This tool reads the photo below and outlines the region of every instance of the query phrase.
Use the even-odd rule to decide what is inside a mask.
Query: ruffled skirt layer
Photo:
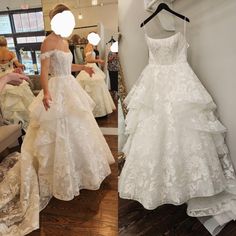
[[[19,158],[14,167],[9,170],[0,184],[1,197],[0,200],[0,235],[9,236],[21,236],[30,232],[39,227],[39,213],[48,203],[52,196],[62,200],[70,200],[79,195],[80,189],[86,189],[95,190],[99,188],[102,182],[111,172],[109,165],[114,163],[114,159],[108,146],[96,122],[92,113],[94,103],[91,99],[72,76],[52,77],[49,82],[49,88],[52,98],[52,103],[49,110],[45,111],[42,101],[43,96],[42,92],[37,96],[29,107],[30,113],[30,123],[24,140]]]
[[[138,200],[146,209],[154,209],[163,204],[173,204],[177,205],[188,202],[188,214],[192,216],[198,216],[218,214],[226,210],[223,199],[215,196],[226,195],[232,199],[231,193],[236,193],[235,173],[229,156],[227,147],[224,142],[224,135],[226,129],[217,118],[214,113],[216,106],[208,93],[186,62],[174,65],[148,65],[142,73],[139,79],[125,99],[129,110],[126,120],[126,133],[129,137],[123,149],[126,156],[126,161],[119,180],[119,193],[122,198]],[[213,197],[219,199],[207,204]],[[207,203],[198,204],[200,198]]]
[[[1,108],[4,119],[16,124],[20,122],[22,123],[24,128],[26,129],[29,122],[29,106],[33,100],[34,96],[27,82],[24,81],[20,86],[6,85],[2,92],[1,91],[0,100]]]
[[[93,76],[91,78],[85,71],[81,71],[77,77],[78,78],[76,78],[82,87],[89,95],[95,103],[95,107],[93,111],[94,116],[97,117],[102,117],[113,112],[116,108],[107,86],[105,82],[105,75],[103,71],[94,63],[88,63],[86,66],[93,68],[94,72]]]

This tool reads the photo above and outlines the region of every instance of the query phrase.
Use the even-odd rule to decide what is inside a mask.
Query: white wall
[[[187,36],[190,47],[188,53],[189,61],[193,69],[212,96],[218,107],[220,119],[228,129],[227,138],[227,143],[229,147],[233,161],[236,167],[236,145],[234,144],[236,139],[236,39],[236,32],[235,28],[236,20],[236,0],[176,0],[174,3],[174,9],[179,12],[189,17],[192,23],[188,24]],[[143,1],[131,0],[120,0],[118,8],[119,16],[119,25],[122,36],[119,53],[127,87],[129,91],[144,67],[148,62],[148,56],[147,47],[145,42],[143,29],[139,28],[140,23],[150,14],[144,10]],[[147,31],[150,36],[155,36],[159,38],[165,37],[171,34],[161,29],[159,21],[156,19],[146,25]],[[176,18],[177,29],[183,31],[183,21]]]
[[[11,1],[4,0],[6,1],[1,1],[0,7],[0,11],[6,11],[8,6],[10,10],[14,10],[21,9],[21,4],[28,4],[29,6],[29,8],[35,8],[42,7],[41,0],[9,0]]]
[[[75,1],[73,5],[68,1],[69,2],[65,1],[63,2],[68,5],[72,11],[75,17],[76,23],[76,27],[81,27],[91,25],[95,25],[101,22],[104,26],[104,28],[112,34],[117,32],[118,30],[118,8],[117,3],[102,6],[89,7],[85,7],[80,10],[76,5]],[[48,15],[50,10],[57,4],[53,1],[43,0],[43,9],[45,25],[45,30],[50,30],[50,20]],[[81,12],[83,16],[83,20],[78,20],[78,14]],[[95,30],[93,29],[89,29],[83,33],[81,34],[86,34],[92,30]]]

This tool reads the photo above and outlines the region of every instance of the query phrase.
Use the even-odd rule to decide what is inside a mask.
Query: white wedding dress
[[[170,37],[162,39],[154,39],[145,35],[149,51],[149,63],[143,71],[140,77],[129,93],[125,101],[129,110],[126,119],[126,132],[129,136],[123,150],[126,155],[126,160],[119,179],[119,194],[121,198],[137,200],[147,209],[154,209],[163,204],[170,204],[179,205],[183,203],[188,203],[187,213],[191,216],[199,216],[216,215],[233,210],[236,214],[236,182],[235,173],[229,156],[227,147],[224,142],[224,134],[227,130],[216,117],[214,113],[216,106],[211,97],[192,70],[187,61],[187,52],[188,44],[184,36],[179,32]]]
[[[94,116],[97,117],[102,117],[107,115],[113,112],[116,108],[112,98],[109,92],[107,84],[105,82],[106,75],[105,74],[96,64],[97,63],[87,63],[86,66],[93,68],[94,73],[91,78],[85,71],[81,71],[76,78],[80,84],[84,89],[90,96],[92,98],[96,105],[93,111]],[[92,55],[95,60],[95,52],[89,52],[86,54],[92,54]]]
[[[19,236],[24,235],[39,227],[39,211],[43,209],[48,203],[51,197],[53,196],[61,200],[70,200],[79,195],[80,189],[86,189],[95,190],[99,188],[101,183],[111,172],[109,165],[114,162],[112,154],[94,118],[92,111],[94,103],[71,74],[72,53],[55,50],[41,54],[42,59],[50,57],[50,71],[52,76],[49,81],[49,90],[52,97],[52,103],[49,110],[45,111],[42,101],[43,95],[42,90],[34,100],[30,107],[30,122],[21,150],[21,155],[18,162],[7,172],[0,184],[0,235],[9,236]]]
[[[28,82],[24,81],[23,82],[22,84],[18,86],[14,86],[9,84],[5,85],[5,86],[0,95],[0,106],[4,119],[8,120],[9,122],[17,124],[20,122],[22,123],[24,129],[26,129],[29,122],[29,109],[28,111],[29,106],[33,100],[34,96],[29,86]],[[14,70],[13,65],[14,58],[12,60],[5,64],[0,64],[0,76],[4,76],[3,75],[11,72]]]

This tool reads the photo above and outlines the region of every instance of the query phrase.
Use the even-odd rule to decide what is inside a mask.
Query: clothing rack
[[[74,30],[78,29],[82,29],[91,28],[98,27],[98,25],[89,25],[87,26],[75,27]],[[47,32],[46,30],[46,36],[52,32],[52,30],[48,30]]]
[[[76,27],[73,29],[80,29],[91,28],[98,27],[98,25],[91,25],[87,26]]]

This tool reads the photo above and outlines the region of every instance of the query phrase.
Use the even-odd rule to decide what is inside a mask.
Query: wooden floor
[[[58,200],[53,198],[45,209],[40,214],[40,229],[33,232],[28,236],[118,236],[118,202],[117,185],[118,167],[117,169],[117,163],[111,166],[112,174],[107,178],[103,182],[100,189],[96,191],[82,190],[80,195],[73,200],[67,202]],[[117,112],[114,112],[106,117],[96,119],[100,127],[117,127],[118,123]],[[106,135],[105,138],[115,158],[117,158],[118,138],[116,135]]]
[[[159,207],[155,210],[150,211],[143,208],[142,205],[135,201],[118,199],[117,188],[117,179],[118,171],[117,164],[112,164],[112,174],[104,181],[99,190],[95,191],[82,190],[80,195],[73,200],[67,202],[58,200],[53,198],[48,205],[40,214],[40,229],[33,232],[28,236],[119,236],[207,236],[211,236],[203,225],[195,218],[187,216],[185,205],[178,206],[168,205],[164,205]],[[106,127],[117,127],[117,111],[106,117],[97,119],[99,126]],[[224,228],[218,236],[236,236],[236,222],[231,222]],[[109,145],[114,156],[118,157],[117,148],[117,136],[113,135],[109,135],[105,137]]]
[[[117,184],[117,164],[111,165],[112,170],[112,174],[104,181],[99,190],[95,191],[82,190],[80,195],[73,200],[68,202],[52,199],[48,205],[40,214],[40,229],[29,234],[29,236],[118,236],[118,207]],[[114,156],[117,156],[117,136],[105,136]]]
[[[117,128],[118,126],[118,109],[117,109],[113,111],[114,112],[104,117],[96,118],[98,124],[101,128],[102,127]],[[117,99],[113,99],[116,106],[117,108],[118,101],[117,103]]]
[[[155,210],[150,211],[143,208],[141,204],[135,201],[119,199],[119,214],[118,218],[119,226],[119,236],[209,236],[211,235],[200,222],[197,218],[189,217],[186,213],[186,205],[177,206],[169,205],[164,205],[159,207]],[[218,236],[236,236],[236,221],[228,223]]]

